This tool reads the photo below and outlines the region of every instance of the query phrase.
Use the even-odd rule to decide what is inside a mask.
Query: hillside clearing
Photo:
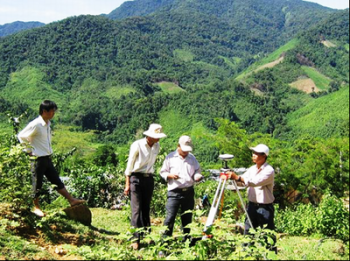
[[[333,48],[337,46],[337,45],[331,42],[332,41],[325,40],[320,42],[325,46],[329,48]]]
[[[315,68],[307,66],[301,66],[302,70],[306,73],[307,76],[313,80],[317,88],[321,89],[322,90],[327,90],[332,80],[333,79],[331,79],[323,74]]]
[[[318,92],[321,90],[317,88],[316,85],[312,79],[308,78],[304,79],[300,79],[295,82],[291,83],[290,86],[299,90],[307,93]]]
[[[299,40],[295,38],[294,38],[286,44],[275,51],[265,58],[264,58],[260,61],[257,62],[250,67],[238,76],[237,75],[236,80],[242,80],[253,73],[259,70],[259,68],[272,68],[276,65],[283,61],[282,57],[284,57],[284,55],[287,51],[291,50],[296,47],[299,42]]]
[[[284,56],[281,56],[280,58],[274,61],[259,67],[260,68],[258,68],[253,72],[257,72],[266,68],[272,68],[282,62],[283,62],[284,58]]]
[[[160,82],[156,83],[157,86],[161,88],[162,92],[170,94],[172,94],[186,91],[183,89],[178,85],[176,83],[163,81],[164,82]]]

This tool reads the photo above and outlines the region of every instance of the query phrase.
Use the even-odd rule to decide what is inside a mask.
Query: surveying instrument
[[[223,161],[223,166],[220,170],[219,184],[218,185],[212,205],[203,231],[204,237],[202,238],[210,238],[212,237],[211,233],[210,235],[211,229],[216,217],[218,209],[221,202],[223,205],[223,196],[225,189],[227,181],[227,179],[222,179],[221,176],[226,175],[227,177],[227,172],[231,170],[228,166],[228,161],[233,159],[235,155],[226,154],[218,156],[220,157],[218,158]],[[235,180],[230,180],[231,183],[233,183],[234,187],[237,192],[246,215],[251,227],[253,227],[251,220],[245,207],[245,205],[242,197],[239,191],[239,189]]]

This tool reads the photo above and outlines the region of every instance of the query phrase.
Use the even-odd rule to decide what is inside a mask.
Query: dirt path
[[[257,72],[266,68],[272,68],[280,63],[284,60],[284,56],[281,56],[280,58],[272,62],[259,67],[260,68],[258,68],[253,72]]]

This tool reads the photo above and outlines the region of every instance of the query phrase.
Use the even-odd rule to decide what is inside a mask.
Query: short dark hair
[[[53,110],[51,109],[57,110],[58,108],[55,102],[48,100],[44,100],[41,104],[39,110],[39,114],[42,115],[44,111],[48,111]]]

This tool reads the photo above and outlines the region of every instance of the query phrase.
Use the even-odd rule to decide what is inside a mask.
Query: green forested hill
[[[259,95],[263,95],[271,89],[277,90],[283,84],[310,94],[313,97],[322,97],[301,108],[287,117],[286,126],[278,135],[286,137],[298,137],[302,134],[309,134],[317,137],[328,138],[333,136],[346,135],[349,118],[348,108],[349,96],[348,92],[349,74],[349,51],[347,47],[349,43],[349,10],[345,10],[331,16],[308,31],[301,32],[299,36],[280,48],[270,55],[251,66],[235,79],[243,82]],[[331,95],[326,95],[340,89],[342,90]]]
[[[186,25],[191,19],[187,16],[175,15],[164,19],[162,24],[150,18],[134,18],[119,22],[115,22],[106,18],[89,16],[74,17],[33,30],[7,37],[0,41],[0,89],[6,85],[9,73],[19,70],[26,66],[33,66],[39,68],[47,75],[47,81],[54,85],[53,88],[63,92],[70,90],[74,86],[80,86],[84,79],[91,77],[100,82],[109,82],[113,84],[131,84],[146,94],[151,91],[143,84],[166,80],[179,82],[185,89],[194,84],[207,83],[210,71],[214,72],[213,77],[222,79],[230,77],[235,69],[226,64],[224,58],[229,61],[236,56],[241,58],[249,57],[253,54],[253,50],[244,46],[247,39],[243,33],[204,17],[196,17],[197,24]],[[186,53],[194,59],[188,60],[177,53]],[[182,26],[186,26],[187,34],[181,30]]]
[[[298,0],[234,0],[200,1],[202,0],[164,0],[160,1],[148,0],[138,0],[130,2],[126,2],[107,16],[113,19],[123,19],[127,17],[153,15],[168,13],[188,13],[194,15],[198,13],[204,16],[219,20],[232,26],[237,27],[247,32],[252,41],[249,45],[264,45],[267,50],[271,51],[295,35],[299,32],[308,28],[312,25],[323,19],[334,10],[320,6],[316,4]]]
[[[281,71],[283,67],[290,69],[294,67],[295,71],[299,71],[299,73],[289,71],[289,78],[284,73],[285,82],[289,84],[293,81],[302,76],[310,76],[306,67],[312,68],[329,78],[328,83],[335,81],[348,83],[349,81],[349,10],[345,10],[331,15],[330,14],[329,18],[321,22],[316,26],[309,30],[302,32],[294,39],[271,54],[267,57],[255,63],[238,76],[236,77],[238,80],[247,79],[254,76],[265,69],[271,69],[277,75],[282,75]]]
[[[192,124],[199,124],[208,129],[216,130],[215,118],[224,118],[234,121],[251,133],[256,131],[280,136],[288,130],[286,119],[288,114],[304,106],[315,98],[288,85],[296,79],[303,68],[296,69],[287,63],[278,70],[262,70],[241,84],[231,79],[274,46],[278,46],[282,41],[271,37],[278,32],[284,35],[283,41],[290,40],[293,34],[286,25],[264,24],[259,19],[270,17],[271,21],[277,22],[281,12],[269,7],[275,1],[267,0],[253,8],[251,0],[243,3],[251,3],[244,12],[239,7],[231,9],[232,17],[242,17],[238,20],[228,19],[228,8],[220,1],[175,1],[170,9],[160,9],[152,15],[115,20],[100,16],[85,16],[73,17],[38,28],[6,37],[0,39],[0,95],[2,112],[9,111],[19,114],[29,108],[31,118],[37,113],[37,105],[43,99],[52,99],[58,102],[61,110],[56,119],[61,123],[77,125],[82,130],[96,130],[101,140],[122,143],[128,142],[137,131],[147,128],[150,123],[170,115],[181,115],[189,119]],[[327,23],[321,22],[335,11],[312,4],[304,6],[304,1],[280,1],[291,6],[287,8],[305,9],[298,14],[306,15],[313,9],[315,20],[299,23],[307,28],[316,23],[318,15],[323,15],[319,25],[303,34],[290,46],[301,45],[305,48],[308,35],[317,34]],[[332,19],[339,24],[337,32],[347,27],[340,21],[346,16],[337,11]],[[346,70],[335,65],[333,74],[340,75],[336,80],[349,81],[340,72]],[[255,35],[254,30],[259,31],[263,27],[272,33]],[[336,57],[341,56],[342,48],[336,48]],[[250,26],[252,21],[257,21],[260,27]],[[344,44],[345,33],[338,41]],[[242,16],[249,14],[250,19],[243,20]],[[335,42],[339,38],[335,34],[331,41]],[[295,60],[296,55],[291,54],[289,60]],[[169,87],[175,90],[182,90],[169,93]],[[302,27],[293,27],[296,32]],[[233,5],[242,2],[234,1]]]

